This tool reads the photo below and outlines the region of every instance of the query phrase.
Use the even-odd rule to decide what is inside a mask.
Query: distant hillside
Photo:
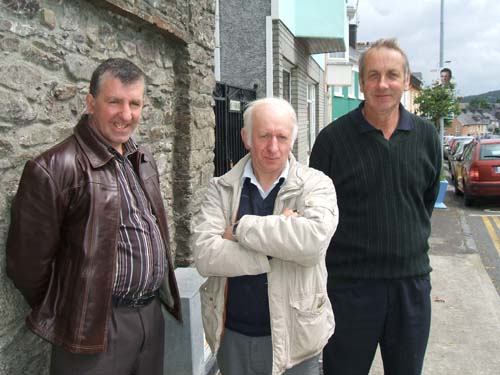
[[[472,99],[479,98],[483,98],[487,100],[492,103],[497,103],[497,100],[500,100],[500,90],[495,90],[497,91],[491,91],[486,93],[475,95],[467,96],[463,97],[460,101],[462,103],[469,103]]]

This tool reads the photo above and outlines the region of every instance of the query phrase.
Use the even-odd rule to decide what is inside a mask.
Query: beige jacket
[[[320,172],[297,163],[294,157],[290,154],[290,171],[276,199],[273,215],[265,216],[245,215],[239,221],[236,233],[237,242],[223,239],[224,230],[233,223],[237,213],[242,187],[241,178],[248,154],[230,171],[223,176],[211,180],[201,208],[194,221],[194,232],[192,240],[195,263],[200,274],[209,278],[201,287],[203,323],[208,343],[215,354],[218,350],[224,327],[225,293],[227,277],[267,273],[273,356],[272,375],[277,375],[305,360],[319,354],[333,332],[335,324],[331,305],[326,291],[327,275],[325,263],[326,250],[337,226],[338,214],[335,189],[330,178]],[[285,207],[298,210],[300,217],[286,217],[280,214]]]

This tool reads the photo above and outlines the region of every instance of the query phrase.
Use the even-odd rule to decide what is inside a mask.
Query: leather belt
[[[152,292],[154,293],[149,293],[142,296],[138,298],[131,298],[115,296],[112,296],[112,303],[114,307],[130,307],[134,308],[147,306],[149,304],[158,296],[158,292]]]

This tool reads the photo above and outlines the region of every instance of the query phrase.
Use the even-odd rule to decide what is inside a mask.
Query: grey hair
[[[253,113],[255,109],[263,105],[269,105],[274,107],[277,111],[281,111],[287,113],[290,117],[292,121],[293,125],[292,132],[292,147],[297,137],[298,129],[297,116],[295,111],[291,104],[286,99],[269,97],[256,100],[249,103],[246,108],[243,115],[244,124],[244,128],[247,136],[247,142],[250,147],[251,145],[251,138],[253,123]]]
[[[380,39],[370,44],[370,47],[362,53],[360,57],[358,62],[359,68],[359,78],[363,84],[364,82],[365,60],[368,53],[375,49],[383,48],[395,50],[401,54],[404,60],[404,76],[407,77],[410,72],[410,68],[408,59],[406,54],[400,47],[396,39],[394,38],[390,38],[388,39]]]
[[[104,78],[108,73],[112,77],[117,78],[124,84],[130,84],[135,83],[141,80],[145,83],[145,74],[139,67],[129,60],[121,58],[110,58],[100,64],[94,71],[91,78],[89,93],[95,98],[99,93]]]

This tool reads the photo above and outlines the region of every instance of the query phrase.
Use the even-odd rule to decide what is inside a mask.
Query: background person
[[[108,59],[93,72],[86,101],[88,114],[83,115],[71,136],[36,158],[26,163],[12,207],[12,215],[7,244],[7,273],[32,308],[25,322],[31,330],[53,344],[50,374],[132,374],[140,375],[163,374],[164,321],[158,297],[161,293],[164,306],[176,317],[180,318],[179,297],[169,250],[167,221],[160,191],[157,169],[152,154],[135,144],[130,137],[138,125],[144,103],[145,81],[144,73],[130,61],[123,59]]]
[[[407,57],[393,39],[375,41],[361,56],[359,62],[360,87],[365,99],[359,107],[325,127],[318,136],[310,157],[310,166],[319,169],[332,178],[336,186],[340,218],[337,230],[327,251],[328,291],[336,319],[336,330],[323,352],[324,375],[368,374],[379,343],[386,374],[420,375],[429,334],[431,311],[428,242],[431,228],[430,218],[439,188],[441,161],[439,138],[433,125],[407,111],[400,103],[403,92],[409,88],[410,74]]]
[[[201,288],[203,321],[207,340],[213,352],[217,354],[217,361],[223,375],[255,375],[260,374],[319,375],[319,354],[334,330],[334,319],[326,289],[325,251],[336,227],[338,218],[335,189],[330,179],[322,173],[297,163],[291,152],[297,133],[297,122],[295,112],[289,103],[282,99],[267,98],[252,102],[244,113],[244,127],[241,133],[245,147],[251,152],[222,177],[212,179],[194,224],[193,245],[195,263],[201,275],[210,277]]]
[[[452,71],[448,68],[442,68],[440,72],[440,78],[441,84],[446,86],[451,84],[452,75]]]

